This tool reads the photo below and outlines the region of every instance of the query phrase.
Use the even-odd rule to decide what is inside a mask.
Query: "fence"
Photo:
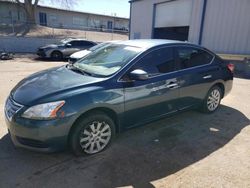
[[[88,27],[66,28],[66,26],[63,28],[49,27],[31,24],[24,24],[20,22],[19,23],[5,24],[1,23],[0,28],[0,51],[21,52],[36,52],[38,47],[57,42],[65,38],[85,38],[83,39],[99,42],[114,40],[128,40],[128,31],[112,29],[108,29],[95,27]]]
[[[18,22],[4,23],[5,22],[0,23],[0,36],[27,36],[31,37],[54,38],[63,38],[67,37],[78,38],[83,38],[91,40],[99,41],[114,40],[123,40],[128,38],[128,31],[125,27],[119,28],[113,28],[109,29],[105,27],[104,26],[104,25],[93,26],[91,27],[73,24],[69,25],[55,24],[50,24],[50,27],[46,26],[38,25],[34,23],[31,23],[19,21]],[[93,34],[98,36],[93,36]]]

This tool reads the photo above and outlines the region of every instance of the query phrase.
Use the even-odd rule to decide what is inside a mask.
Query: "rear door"
[[[133,81],[129,79],[128,73],[122,79],[124,83],[125,107],[125,118],[126,126],[129,127],[134,126],[141,123],[149,121],[177,110],[176,100],[178,99],[179,93],[177,81],[175,74],[176,66],[174,58],[174,51],[172,47],[162,47],[162,48],[154,50],[150,52],[142,58],[133,66],[126,72],[129,73],[134,70],[139,69],[146,71],[149,75],[149,79],[142,81],[137,80]]]
[[[219,68],[217,64],[213,63],[214,58],[213,54],[205,50],[199,48],[186,46],[175,47],[176,52],[176,56],[178,64],[178,81],[180,88],[180,98],[178,106],[179,109],[183,109],[199,104],[205,97],[213,82],[218,79],[219,73]]]

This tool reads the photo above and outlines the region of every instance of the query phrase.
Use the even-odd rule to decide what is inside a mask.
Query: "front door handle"
[[[170,89],[175,88],[179,85],[176,83],[170,83],[172,84],[168,84],[166,87]]]
[[[204,78],[202,79],[207,79],[212,78],[212,75],[207,75],[202,77]]]

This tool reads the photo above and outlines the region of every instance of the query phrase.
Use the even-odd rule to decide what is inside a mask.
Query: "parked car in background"
[[[99,44],[98,44],[88,49],[79,51],[74,53],[71,55],[70,54],[69,60],[68,58],[69,63],[74,63],[78,60],[84,57],[93,51],[95,51],[95,50],[104,46],[109,43],[101,43]]]
[[[69,60],[68,58],[69,63],[74,63],[78,60],[84,57],[90,53],[111,43],[117,42],[119,41],[107,41],[109,42],[105,42],[98,44],[97,45],[85,50],[83,50],[76,52],[71,55],[70,54]]]
[[[61,59],[69,57],[72,54],[76,52],[81,50],[88,49],[98,44],[94,42],[82,39],[65,39],[67,40],[62,40],[58,43],[56,44],[52,44],[48,45],[38,48],[37,53],[38,56],[44,58],[51,58],[54,60],[61,60]]]
[[[211,113],[217,110],[222,99],[231,91],[233,82],[233,65],[228,64],[215,54],[205,48],[185,42],[165,40],[132,40],[112,43],[94,51],[87,56],[74,63],[50,69],[32,75],[19,82],[12,90],[5,104],[5,113],[6,121],[13,143],[17,146],[39,151],[55,151],[69,145],[72,151],[77,155],[98,153],[108,147],[116,134],[123,131],[170,115],[188,109],[198,108],[204,112]]]

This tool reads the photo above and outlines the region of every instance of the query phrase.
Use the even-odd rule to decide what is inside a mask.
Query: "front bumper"
[[[32,120],[21,118],[17,118],[13,117],[11,120],[6,117],[6,123],[13,142],[15,146],[24,148],[35,151],[46,152],[52,152],[62,150],[67,146],[67,142],[68,136],[71,126],[73,123],[73,117],[67,117],[60,119],[42,121],[40,120]]]
[[[40,49],[39,48],[36,54],[40,57],[45,58],[46,56],[46,54],[44,50]]]

